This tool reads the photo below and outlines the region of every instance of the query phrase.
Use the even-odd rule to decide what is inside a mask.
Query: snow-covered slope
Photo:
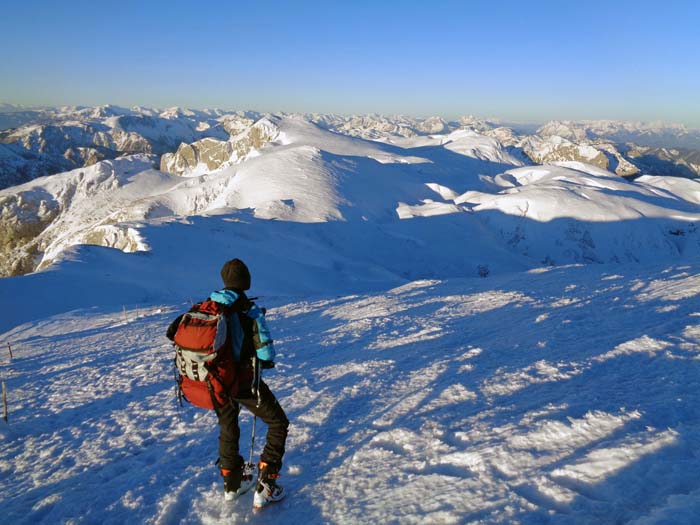
[[[566,162],[559,166],[529,167],[510,170],[492,179],[501,191],[486,193],[471,190],[454,199],[455,204],[469,204],[472,210],[510,246],[524,255],[538,258],[543,264],[558,264],[562,262],[649,262],[667,257],[700,255],[700,233],[697,227],[700,215],[697,199],[700,182],[681,179],[644,177],[632,183],[593,166],[575,162]]]
[[[15,359],[0,368],[9,391],[9,425],[0,420],[0,499],[6,523],[306,523],[310,524],[451,523],[598,525],[691,525],[700,521],[700,460],[700,339],[698,302],[700,265],[697,259],[681,266],[569,267],[481,278],[415,281],[387,291],[346,296],[263,297],[279,351],[278,366],[265,376],[292,421],[281,481],[290,493],[285,501],[253,515],[250,493],[231,507],[224,507],[216,460],[216,416],[188,406],[178,410],[174,396],[170,345],[163,335],[168,323],[189,303],[103,306],[104,295],[124,301],[127,287],[106,289],[83,273],[81,282],[93,299],[80,309],[41,318],[10,329],[5,315],[0,323],[0,344],[11,343]],[[19,278],[25,293],[47,297],[45,286],[52,274]],[[69,276],[55,273],[53,301],[76,290]],[[252,293],[275,289],[276,283],[258,274],[255,260]],[[242,452],[247,455],[252,418],[242,412]],[[125,271],[120,260],[102,261],[101,271],[116,275]],[[215,286],[214,280],[191,298],[198,299]],[[129,275],[124,278],[147,281],[150,276]]]

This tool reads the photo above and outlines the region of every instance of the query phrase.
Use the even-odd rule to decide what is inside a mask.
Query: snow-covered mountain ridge
[[[16,185],[34,178],[88,165],[125,154],[146,153],[159,155],[174,154],[183,144],[191,162],[198,161],[197,151],[204,150],[215,159],[228,152],[227,144],[237,135],[249,132],[254,122],[267,115],[249,111],[193,110],[174,108],[163,110],[142,107],[124,108],[112,106],[48,108],[25,108],[3,105],[0,109],[0,121],[5,117],[5,127],[16,125],[14,129],[0,130],[0,188]],[[461,129],[472,130],[499,140],[504,147],[511,147],[527,162],[540,163],[593,160],[595,165],[625,176],[644,174],[694,177],[700,175],[700,131],[688,129],[683,126],[609,121],[551,121],[532,134],[527,125],[509,129],[498,122],[467,116],[455,121],[448,121],[440,117],[416,118],[405,116],[365,115],[353,116],[306,114],[303,118],[323,128],[345,135],[386,142],[394,139],[448,134]],[[165,168],[172,160],[163,158],[160,165]],[[210,162],[202,163],[212,170]]]
[[[4,275],[22,274],[46,267],[73,245],[94,244],[130,251],[151,249],[150,226],[202,214],[253,218],[262,235],[275,236],[277,226],[268,220],[306,224],[314,243],[324,252],[340,252],[326,232],[339,228],[331,223],[342,221],[347,245],[343,267],[371,264],[378,271],[393,276],[431,277],[442,273],[431,270],[421,254],[426,245],[444,254],[440,266],[452,276],[474,275],[476,267],[511,270],[547,263],[644,261],[692,256],[700,249],[698,230],[700,182],[689,179],[644,176],[631,181],[588,163],[559,161],[558,166],[528,166],[516,149],[504,145],[494,136],[463,128],[445,135],[396,137],[382,141],[371,141],[322,129],[302,116],[269,116],[223,142],[210,139],[182,146],[174,156],[164,156],[164,168],[175,170],[176,176],[153,169],[154,157],[142,155],[129,156],[41,179],[0,191]],[[392,247],[399,259],[375,260],[358,248],[364,242]],[[299,237],[293,251],[310,242]],[[433,228],[440,227],[444,235],[436,236]]]

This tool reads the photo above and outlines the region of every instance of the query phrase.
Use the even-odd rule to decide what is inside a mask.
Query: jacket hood
[[[225,289],[213,292],[210,296],[210,300],[228,306],[232,306],[235,302],[240,296],[237,292],[229,289]]]

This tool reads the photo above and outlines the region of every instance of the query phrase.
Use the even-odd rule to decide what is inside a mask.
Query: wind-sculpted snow
[[[465,204],[511,247],[522,254],[537,258],[544,264],[557,264],[563,262],[649,262],[661,257],[695,256],[700,254],[700,233],[697,227],[700,216],[697,201],[698,182],[681,179],[642,178],[632,183],[589,165],[570,162],[555,166],[524,168],[510,170],[494,178],[493,183],[501,187],[500,191],[489,192],[469,191],[454,200],[455,204]]]
[[[306,523],[310,524],[457,523],[585,525],[698,523],[700,516],[697,449],[700,445],[700,322],[700,266],[697,259],[687,264],[618,267],[574,266],[482,278],[412,281],[389,290],[340,296],[262,297],[279,353],[277,367],[265,376],[292,421],[281,481],[289,493],[284,501],[253,515],[250,494],[226,508],[216,465],[217,427],[215,414],[191,407],[177,408],[173,391],[172,350],[164,335],[167,324],[190,303],[99,306],[57,313],[13,327],[0,325],[0,345],[11,342],[15,359],[0,369],[9,391],[9,424],[0,421],[0,498],[6,523]],[[73,289],[65,274],[47,272],[43,282],[26,280],[23,291],[32,295],[51,283],[64,288],[54,301],[60,304]],[[252,418],[243,411],[241,450],[247,456]],[[254,272],[254,295],[272,283]],[[113,289],[114,300],[128,300],[127,289]],[[102,289],[89,275],[82,275],[84,286]],[[102,264],[103,271],[119,271],[121,264]],[[204,286],[194,301],[210,291]]]

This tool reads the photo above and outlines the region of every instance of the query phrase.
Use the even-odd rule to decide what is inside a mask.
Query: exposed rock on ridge
[[[166,154],[161,157],[160,170],[177,175],[200,175],[204,173],[213,171],[240,161],[253,151],[276,139],[279,134],[279,129],[269,119],[263,118],[241,133],[225,141],[208,138],[189,144],[182,143],[174,154]]]
[[[48,265],[57,250],[54,246],[72,238],[68,244],[93,244],[115,248],[125,251],[134,251],[141,246],[138,232],[127,225],[117,224],[117,219],[109,216],[110,206],[119,208],[118,192],[129,178],[150,168],[155,158],[141,155],[119,159],[100,162],[93,166],[58,175],[56,180],[45,179],[43,184],[30,183],[13,189],[0,191],[0,276],[11,276],[29,273]],[[82,212],[73,216],[68,213],[71,209],[82,208]],[[134,200],[134,196],[129,196],[128,201]]]

